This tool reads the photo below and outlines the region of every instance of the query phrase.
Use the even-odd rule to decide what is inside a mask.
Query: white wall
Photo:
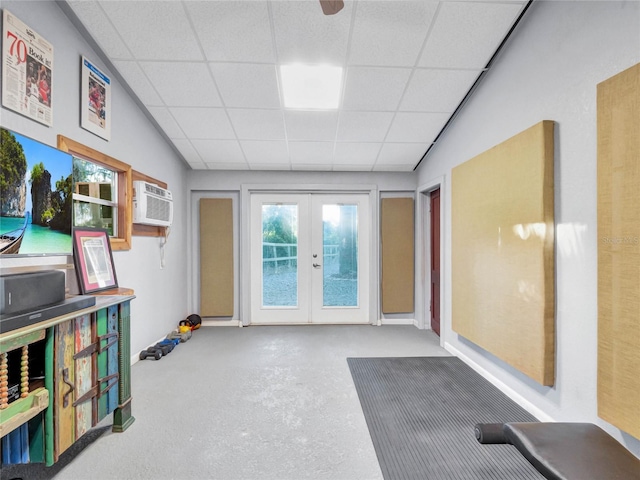
[[[370,172],[309,172],[297,171],[293,172],[283,171],[189,171],[187,179],[187,186],[189,190],[232,190],[239,191],[244,184],[262,184],[289,185],[291,189],[302,188],[309,185],[322,185],[333,184],[337,185],[368,184],[376,184],[380,191],[414,190],[417,184],[414,173]]]
[[[433,178],[445,176],[446,191],[444,201],[445,229],[445,319],[448,329],[446,343],[530,403],[535,411],[558,421],[585,421],[599,424],[629,448],[635,455],[640,456],[640,441],[597,418],[597,307],[596,84],[640,62],[640,2],[586,2],[537,1],[533,5],[500,57],[465,108],[420,167],[418,185],[427,184]],[[556,384],[553,388],[542,387],[506,364],[451,331],[451,241],[450,176],[452,168],[544,119],[557,121],[555,159],[556,280]]]
[[[196,311],[199,303],[199,241],[198,236],[199,198],[223,196],[234,200],[234,221],[240,228],[235,229],[234,252],[241,257],[239,262],[235,258],[234,275],[235,284],[234,315],[233,320],[247,324],[248,320],[242,313],[247,310],[245,293],[249,291],[250,280],[247,268],[241,268],[243,252],[241,241],[247,230],[246,225],[249,213],[248,205],[244,205],[241,193],[244,185],[259,185],[269,189],[278,186],[283,191],[324,189],[333,187],[337,189],[363,185],[375,187],[379,197],[387,192],[406,192],[410,194],[416,189],[416,175],[412,173],[368,172],[306,172],[266,171],[262,172],[244,171],[190,171],[187,176],[187,185],[190,195],[189,256],[190,260],[189,275],[189,286],[191,293],[191,306]],[[379,229],[373,228],[372,244],[379,245]],[[398,320],[406,323],[413,323],[413,315],[406,315],[404,319]],[[377,285],[377,272],[372,271],[371,280]],[[377,207],[373,205],[373,210],[377,213]]]
[[[174,199],[175,221],[165,251],[165,268],[160,267],[160,242],[159,238],[133,237],[131,250],[113,252],[119,285],[133,288],[137,297],[132,303],[131,348],[134,353],[163,337],[188,315],[187,307],[186,228],[185,166],[155,129],[117,81],[112,85],[112,139],[108,142],[80,128],[80,59],[83,54],[109,74],[98,56],[88,45],[58,6],[53,1],[2,1],[2,7],[7,9],[52,44],[54,48],[54,66],[52,84],[53,127],[49,128],[2,107],[0,122],[4,127],[56,147],[58,133],[131,165],[134,169],[168,183]]]

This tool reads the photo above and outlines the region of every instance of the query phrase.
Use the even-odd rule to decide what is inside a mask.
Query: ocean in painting
[[[72,255],[72,240],[71,235],[65,233],[29,223],[26,229],[25,234],[20,247],[19,254],[61,254]],[[24,224],[24,217],[0,217],[0,235],[21,228]]]

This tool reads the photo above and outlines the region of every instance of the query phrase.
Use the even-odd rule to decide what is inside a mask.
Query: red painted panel
[[[431,215],[430,225],[431,239],[431,317],[431,328],[436,334],[440,335],[440,190],[438,189],[430,193]]]

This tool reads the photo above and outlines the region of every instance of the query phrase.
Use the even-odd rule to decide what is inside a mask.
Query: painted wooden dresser
[[[0,430],[3,463],[44,463],[49,466],[54,464],[64,452],[92,427],[113,412],[113,432],[124,432],[134,421],[131,410],[130,301],[135,298],[131,290],[121,288],[96,297],[96,305],[12,331],[0,333]]]

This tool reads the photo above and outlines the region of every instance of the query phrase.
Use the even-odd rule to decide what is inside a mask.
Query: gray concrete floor
[[[414,356],[449,355],[439,346],[439,339],[430,331],[421,331],[412,326],[256,326],[252,327],[204,327],[194,333],[193,338],[159,361],[147,360],[138,362],[132,368],[133,413],[136,420],[125,433],[106,433],[85,449],[54,477],[61,480],[108,479],[241,479],[246,480],[289,479],[374,480],[382,477],[367,427],[346,361],[347,357]]]

